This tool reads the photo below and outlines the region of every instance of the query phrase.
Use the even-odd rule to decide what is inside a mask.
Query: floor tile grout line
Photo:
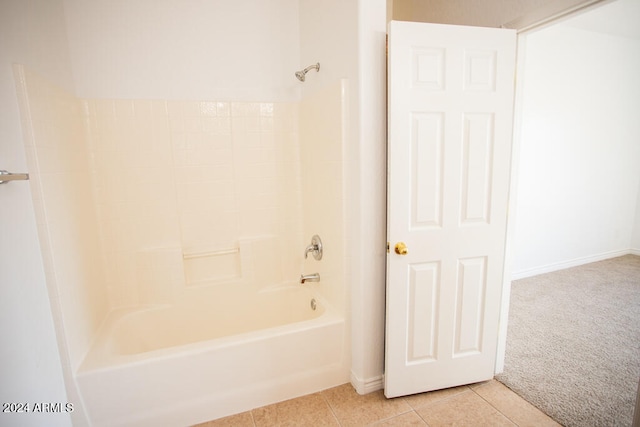
[[[469,390],[473,391],[469,385],[457,386],[463,389],[460,392],[450,395],[429,403],[423,406],[416,407],[410,403],[408,396],[403,396],[401,397],[405,402],[420,419],[429,427],[429,423],[418,411],[418,409],[425,410],[427,413],[429,408],[437,404],[444,403]]]
[[[502,385],[506,388],[512,393],[521,399],[535,409],[553,421],[559,424],[561,424],[557,420],[547,413],[540,408],[538,406],[527,400],[517,392],[505,384],[495,378],[493,380]]]
[[[444,403],[448,401],[453,399],[463,393],[470,391],[479,397],[493,408],[515,426],[519,427],[519,424],[512,419],[496,407],[490,402],[474,390],[480,387],[483,385],[478,385],[478,387],[472,387],[469,385],[464,386],[460,386],[465,389],[457,393],[445,397],[434,402],[431,402],[423,406],[415,407],[409,403],[407,397],[403,397],[407,403],[426,425],[429,426],[428,421],[422,417],[418,411],[420,409],[426,411],[431,407],[437,404]]]
[[[470,387],[468,388],[472,391],[479,397],[492,407],[509,421],[516,426],[519,427],[519,424],[506,414],[504,413],[498,408],[474,390],[475,389]],[[482,387],[482,385],[481,385],[476,388]]]
[[[443,397],[433,402],[430,402],[423,406],[415,407],[409,403],[409,402],[406,396],[404,397],[403,398],[410,407],[417,412],[417,409],[422,408],[427,408],[436,404],[450,400],[462,393],[463,393],[467,390],[462,390],[458,393],[452,394],[448,396]],[[472,389],[467,385],[463,386],[459,386],[457,387],[462,387],[468,390]],[[441,390],[433,390],[435,391],[439,391],[444,389],[439,389]],[[424,392],[427,393],[431,393],[429,392]],[[424,393],[420,393],[418,394],[422,394]]]
[[[319,392],[318,393],[322,398],[325,402],[338,425],[342,427],[342,424],[340,420],[335,412],[334,408],[332,406],[329,401],[323,393],[325,390]]]
[[[388,421],[399,416],[404,415],[411,412],[416,412],[416,416],[417,414],[419,416],[415,410],[411,405],[407,405],[409,406],[409,410],[408,410],[401,412],[389,417],[380,419],[366,425],[367,426],[372,426],[372,427],[378,424],[383,422]]]
[[[404,411],[398,413],[392,416],[374,421],[374,422],[367,424],[367,426],[374,426],[379,423],[390,420],[396,417],[406,414],[410,412],[414,412],[422,419],[417,413],[413,407],[408,403],[406,398],[404,396],[399,398],[401,400],[406,403],[408,409]],[[319,392],[319,393],[326,403],[330,409],[333,415],[339,426],[344,427],[343,424],[335,412],[334,408],[326,397],[323,392]],[[386,400],[392,400],[388,399],[385,397]],[[425,423],[427,422],[423,420]]]
[[[418,411],[414,409],[414,411],[419,418],[424,422],[427,427],[430,427],[429,423]]]

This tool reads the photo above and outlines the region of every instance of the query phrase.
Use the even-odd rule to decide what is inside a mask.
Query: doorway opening
[[[636,118],[640,107],[640,85],[636,77],[640,71],[640,33],[631,19],[640,15],[640,3],[636,0],[616,0],[585,12],[576,14],[519,36],[519,97],[516,108],[517,126],[515,146],[518,150],[513,186],[517,188],[512,208],[516,213],[516,223],[511,233],[512,279],[535,277],[556,280],[540,275],[601,260],[639,253],[640,213],[638,202],[640,187],[640,127]],[[623,407],[613,405],[609,411],[624,414],[627,424],[632,413],[639,373],[630,375],[625,386],[631,393]],[[570,352],[562,375],[567,375],[592,355]],[[510,360],[508,347],[518,340],[504,330],[507,348],[504,372],[510,374],[510,363],[522,366],[527,360]],[[571,305],[588,305],[583,292],[571,297]],[[578,330],[570,339],[562,340],[562,346],[568,346],[588,332]],[[531,383],[557,380],[549,372]],[[561,393],[566,396],[578,394],[578,390],[567,385]],[[605,360],[594,360],[594,369],[607,370]],[[601,327],[615,321],[612,317],[602,317],[599,323]],[[585,312],[596,318],[599,307],[593,306]],[[623,346],[614,345],[606,351],[629,351]],[[558,306],[552,314],[561,317],[566,310]],[[548,334],[549,343],[559,335],[559,329]],[[529,301],[533,306],[550,294]],[[604,415],[592,409],[591,418]],[[569,419],[562,419],[563,424],[573,424]],[[549,359],[546,366],[557,365]],[[629,326],[639,323],[636,317]],[[581,413],[596,407],[592,404]],[[518,309],[511,303],[510,311]]]

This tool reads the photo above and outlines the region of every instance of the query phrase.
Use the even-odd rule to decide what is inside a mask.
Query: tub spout
[[[300,279],[300,283],[303,284],[307,282],[318,282],[320,281],[320,277],[319,273],[312,273],[314,274],[305,275],[301,275]]]

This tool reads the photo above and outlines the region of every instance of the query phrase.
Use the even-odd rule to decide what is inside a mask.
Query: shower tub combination
[[[278,286],[257,291],[246,287],[198,287],[184,294],[176,304],[113,312],[106,321],[79,370],[76,378],[92,425],[107,426],[187,425],[225,416],[333,386],[345,377],[343,354],[345,330],[344,319],[304,284]]]
[[[280,271],[278,236],[262,235],[243,236],[234,249],[200,248],[202,253],[185,253],[180,240],[157,249],[154,245],[127,248],[126,286],[117,284],[133,296],[113,305],[140,304],[133,308],[120,308],[107,313],[107,303],[99,308],[106,316],[99,330],[89,336],[80,321],[92,307],[79,305],[93,303],[90,297],[69,300],[69,304],[56,306],[60,313],[57,328],[67,342],[74,344],[62,351],[83,351],[89,338],[92,343],[83,355],[72,353],[73,378],[90,426],[182,426],[210,420],[332,387],[349,381],[349,351],[344,299],[334,291],[343,283],[304,284],[287,281],[293,271]],[[38,222],[47,238],[43,240],[43,254],[52,263],[47,278],[57,295],[90,294],[92,271],[100,271],[99,238],[93,235],[94,243],[79,238],[81,231],[95,231],[91,221],[74,221],[95,207],[89,203],[93,189],[75,184],[92,181],[78,178],[89,172],[84,158],[77,149],[87,143],[80,136],[84,117],[79,117],[79,99],[21,67],[16,69],[25,117],[26,134],[31,136],[29,152],[38,205],[60,208],[71,193],[81,195],[69,200],[67,210],[39,208],[38,213],[57,212],[53,219],[44,217]],[[306,97],[300,104],[301,127],[309,127],[306,150],[301,150],[301,159],[328,158],[326,164],[333,168],[341,154],[347,81],[342,81]],[[129,100],[120,104],[106,103],[105,113],[94,116],[111,125],[104,130],[118,143],[131,142],[106,111],[129,111]],[[324,191],[313,198],[316,205],[340,212],[342,207],[334,204],[343,197]],[[322,228],[339,229],[334,216],[316,208],[307,223],[322,223]],[[127,246],[114,240],[133,228],[107,228],[114,241],[104,245],[110,250]],[[322,272],[336,272],[340,252],[334,252],[335,260],[322,260]],[[76,240],[67,245],[62,236],[79,226]],[[129,194],[136,207],[147,186],[138,185],[140,191]],[[38,156],[49,159],[46,173],[39,170]],[[86,248],[96,251],[76,260],[69,254],[84,253]],[[88,264],[72,275],[68,271],[84,260]],[[302,80],[318,64],[295,74]],[[69,247],[61,256],[53,256],[53,249]],[[320,279],[315,272],[303,280],[312,282]],[[42,185],[46,178],[65,185]],[[323,291],[339,310],[324,302]],[[301,181],[316,182],[315,177],[303,175]],[[50,232],[48,226],[59,226],[64,232]],[[189,117],[172,109],[179,121]],[[118,194],[113,206],[125,205]],[[342,282],[343,274],[326,274]],[[304,254],[316,251],[313,243]],[[168,126],[166,113],[160,121]],[[335,242],[343,239],[334,231]],[[110,160],[118,160],[120,156],[108,156]],[[165,222],[164,216],[152,219]],[[130,226],[138,223],[121,220]],[[147,122],[154,124],[155,115]],[[64,283],[57,278],[69,278]]]
[[[347,324],[343,301],[336,291],[337,283],[293,283],[271,271],[279,263],[273,261],[280,255],[275,236],[255,236],[239,240],[239,249],[200,254],[184,253],[181,247],[137,252],[137,260],[145,271],[148,266],[161,269],[142,278],[138,285],[142,301],[150,306],[110,312],[76,374],[77,384],[91,424],[95,426],[184,426],[222,417],[329,388],[349,381],[350,367]],[[301,126],[310,127],[308,145],[328,152],[332,167],[342,151],[342,139],[334,135],[344,135],[344,107],[346,100],[346,81],[343,80],[308,97],[301,103]],[[322,273],[338,270],[335,264],[339,254],[316,265],[317,238],[304,252],[315,257],[308,266]],[[331,206],[337,196],[333,194],[314,199],[320,206]],[[308,219],[323,224],[327,215]],[[315,274],[307,275],[306,281],[314,282],[320,277]],[[318,150],[300,156],[316,158]],[[175,288],[171,278],[184,282]],[[326,274],[341,281],[342,274]],[[315,67],[308,67],[299,73],[305,74]]]

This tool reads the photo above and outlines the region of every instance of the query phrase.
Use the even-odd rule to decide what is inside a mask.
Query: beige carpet
[[[629,255],[512,282],[512,289],[504,373],[496,377],[500,381],[563,425],[569,427],[604,426],[631,426],[640,370],[640,257]]]

